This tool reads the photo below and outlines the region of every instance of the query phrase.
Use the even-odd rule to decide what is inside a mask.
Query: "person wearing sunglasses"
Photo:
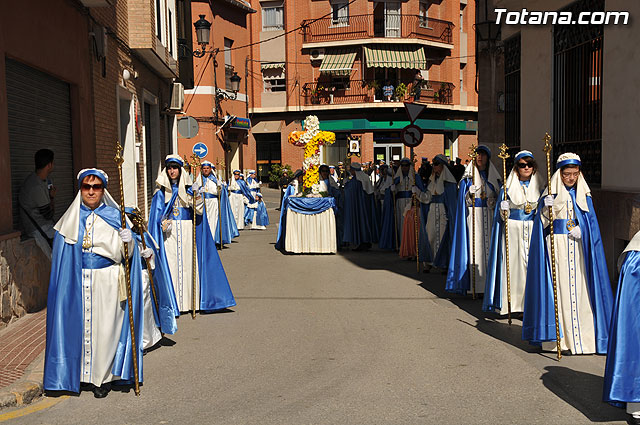
[[[557,301],[559,325],[561,334],[561,349],[569,351],[573,354],[606,354],[609,328],[612,311],[612,293],[601,236],[589,187],[581,172],[581,158],[573,153],[566,153],[558,156],[557,169],[539,203],[532,235],[525,293],[525,308],[523,322],[523,339],[537,344],[543,342],[543,349],[556,349],[556,332],[551,261],[549,208],[553,209],[553,223],[557,285]]]
[[[505,216],[508,221],[510,286],[511,296],[511,313],[520,313],[524,312],[524,298],[527,268],[530,244],[534,221],[535,213],[541,193],[545,185],[541,175],[537,173],[538,167],[537,163],[532,152],[524,150],[515,155],[513,168],[508,177],[504,188],[500,191],[498,204],[495,211],[487,278],[485,288],[485,294],[483,300],[483,310],[504,315],[508,314],[508,301],[506,271],[505,262],[506,258],[504,224]],[[503,200],[505,187],[507,192],[507,200]]]
[[[475,267],[475,293],[480,295],[484,292],[494,214],[494,210],[501,184],[501,179],[494,165],[490,163],[491,151],[486,145],[479,145],[476,149],[477,158],[466,167],[462,180],[459,183],[458,196],[451,253],[445,289],[449,292],[465,295],[472,291],[473,270]],[[472,233],[475,227],[475,247],[472,247],[474,237]],[[475,251],[475,264],[473,264],[473,255]]]
[[[78,194],[63,216],[54,227],[55,231],[47,306],[47,328],[43,386],[45,391],[67,391],[78,393],[82,389],[91,389],[97,399],[106,397],[113,381],[134,379],[131,351],[117,349],[124,346],[132,347],[124,272],[124,244],[128,244],[133,315],[136,320],[135,335],[140,382],[142,382],[143,304],[140,254],[129,227],[122,229],[119,206],[107,192],[108,176],[103,170],[91,168],[81,170],[77,176]]]
[[[150,209],[149,224],[149,231],[159,245],[157,261],[166,262],[174,291],[175,301],[173,312],[167,311],[162,313],[178,316],[182,313],[193,310],[193,306],[203,312],[221,310],[235,305],[235,301],[217,251],[208,220],[207,214],[203,214],[202,186],[197,182],[193,183],[188,173],[184,171],[182,158],[177,155],[168,155],[165,160],[165,167],[156,178],[156,188]],[[193,266],[193,232],[194,196],[195,198],[196,230],[196,270]],[[196,272],[196,281],[195,300],[193,300],[193,276]]]

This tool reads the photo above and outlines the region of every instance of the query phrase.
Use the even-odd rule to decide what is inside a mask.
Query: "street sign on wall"
[[[192,152],[197,155],[201,158],[203,158],[207,155],[208,151],[206,144],[200,142],[193,145]]]

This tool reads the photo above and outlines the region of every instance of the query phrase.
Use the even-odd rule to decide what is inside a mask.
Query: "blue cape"
[[[445,269],[448,267],[451,253],[451,238],[454,233],[454,229],[457,207],[456,199],[457,195],[457,184],[450,182],[444,182],[444,192],[442,195],[444,203],[447,219],[448,220],[446,229],[442,237],[438,251],[431,260],[434,266]],[[426,222],[431,204],[423,204],[424,225],[426,228]]]
[[[241,192],[247,199],[250,203],[256,202],[253,195],[247,184],[244,180],[239,179],[235,181],[237,182]]]
[[[375,221],[373,208],[375,200],[372,194],[366,194],[363,190],[361,182],[355,178],[351,178],[345,185],[344,190],[344,214],[343,243],[350,243],[354,245],[359,245],[363,243],[374,243],[378,241],[379,235],[378,227]]]
[[[626,402],[640,403],[640,363],[639,359],[640,347],[640,308],[637,303],[640,298],[640,251],[630,251],[626,253],[626,257],[621,270],[610,330],[604,381],[603,400],[622,408]]]
[[[545,341],[556,341],[555,318],[552,279],[551,274],[550,255],[547,250],[541,218],[543,203],[541,198],[536,215],[532,236],[530,249],[525,292],[522,338],[535,344]],[[574,209],[582,234],[582,243],[589,296],[593,310],[597,353],[606,354],[610,321],[612,309],[612,294],[600,232],[591,196],[586,196],[589,212],[582,211],[576,203],[574,198]]]
[[[504,230],[504,222],[501,216],[500,203],[497,202],[494,213],[494,218],[492,230],[489,258],[487,268],[487,275],[485,285],[485,290],[483,300],[483,311],[490,312],[495,312],[499,311],[503,308],[502,289],[502,284],[506,284],[506,276],[502,274],[503,268],[503,260]],[[501,188],[498,198],[498,200],[503,200],[504,192]],[[534,217],[533,212],[531,219]]]
[[[289,197],[295,194],[295,188],[293,185],[289,185],[287,188],[283,197],[279,222],[277,238],[275,248],[279,250],[284,250],[285,245],[286,231],[287,211],[288,207]]]
[[[219,201],[220,215],[222,222],[221,226],[222,234],[222,242],[225,244],[230,244],[232,239],[238,237],[239,233],[230,203],[229,198],[228,190],[226,186],[220,186],[219,197]],[[215,243],[220,245],[220,231],[218,230],[215,235],[213,235]]]
[[[268,214],[267,209],[264,202],[260,202],[258,203],[257,212],[256,210],[257,216],[256,221],[257,225],[266,226],[270,225],[269,224],[269,218]]]
[[[65,243],[63,236],[56,232],[52,251],[52,263],[47,305],[47,332],[43,384],[45,390],[54,391],[64,390],[79,393],[83,343],[82,261],[82,239],[84,234],[86,219],[91,211],[82,205],[80,212],[80,224],[77,243],[72,245]],[[143,379],[142,357],[143,311],[143,302],[140,255],[137,245],[133,244],[134,248],[130,261],[130,275],[139,378],[140,383]],[[112,370],[113,375],[120,376],[122,380],[133,380],[134,376],[131,343],[131,335],[127,302],[119,340],[113,342],[117,347]],[[121,229],[121,216],[117,209],[103,205],[94,210],[96,214],[115,229]]]
[[[471,178],[465,178],[460,181],[459,185],[453,231],[453,237],[445,290],[449,292],[466,295],[471,288],[471,283],[469,265],[469,251],[471,243],[467,226],[467,217],[469,213],[466,206],[466,195],[472,183]],[[491,184],[487,182],[489,189],[495,189]]]
[[[394,211],[396,207],[393,200],[393,194],[390,188],[385,189],[382,212],[382,220],[380,236],[378,245],[380,249],[390,250],[399,249],[396,245],[396,233],[395,216]]]
[[[215,311],[231,307],[236,305],[228,280],[217,251],[213,237],[211,233],[206,214],[196,216],[196,243],[200,290],[200,311]],[[152,202],[149,221],[149,231],[159,245],[159,257],[168,265],[164,243],[164,234],[161,227],[163,218],[173,209],[173,203],[176,202],[178,191],[173,189],[172,196],[169,202],[165,204],[165,197],[164,190],[158,190],[154,195]],[[180,314],[174,292],[174,312],[176,316]],[[190,187],[187,193],[191,192]]]

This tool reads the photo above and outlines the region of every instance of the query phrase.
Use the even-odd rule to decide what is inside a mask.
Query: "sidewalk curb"
[[[43,393],[43,374],[44,352],[37,357],[24,373],[24,378],[10,385],[8,388],[0,390],[0,411],[4,409],[26,405],[36,401]]]

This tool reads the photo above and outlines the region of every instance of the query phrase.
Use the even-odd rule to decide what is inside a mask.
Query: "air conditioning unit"
[[[312,49],[310,52],[310,57],[311,61],[315,61],[322,60],[324,59],[325,51],[322,47],[317,49]]]
[[[182,83],[173,83],[172,88],[170,104],[169,111],[182,111],[184,103],[184,88]]]

